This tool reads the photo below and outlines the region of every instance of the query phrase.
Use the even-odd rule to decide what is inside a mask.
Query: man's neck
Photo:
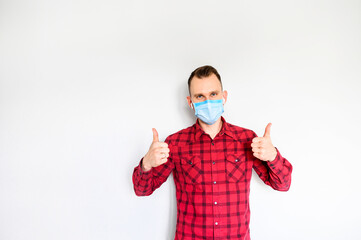
[[[202,128],[204,132],[208,134],[212,139],[219,133],[222,128],[223,123],[220,117],[213,125],[209,125],[205,123],[198,119],[200,127]]]

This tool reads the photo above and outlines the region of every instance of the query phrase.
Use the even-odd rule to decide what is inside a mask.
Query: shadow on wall
[[[168,180],[171,182],[170,187],[170,202],[169,221],[169,225],[167,229],[167,239],[174,239],[175,237],[176,226],[177,220],[177,213],[176,194],[175,187],[173,183],[174,182],[173,177],[173,173],[169,176]]]
[[[189,108],[186,97],[189,96],[187,81],[186,83],[185,81],[179,85],[177,89],[177,94],[174,96],[178,96],[177,97],[176,101],[178,102],[178,108],[180,112],[181,120],[181,121],[185,123],[184,126],[188,127],[194,124],[196,120],[193,110]]]

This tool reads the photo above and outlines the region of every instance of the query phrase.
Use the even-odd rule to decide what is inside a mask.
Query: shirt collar
[[[219,133],[219,135],[221,135],[225,134],[231,137],[236,140],[235,136],[231,129],[230,128],[229,124],[227,123],[223,117],[222,115],[221,118],[222,123],[223,121],[222,127]],[[204,131],[199,124],[198,120],[197,118],[194,129],[195,130],[194,135],[194,140],[197,141],[198,141],[201,135],[206,133]]]

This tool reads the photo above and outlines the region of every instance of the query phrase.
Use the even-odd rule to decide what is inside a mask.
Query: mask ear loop
[[[192,101],[191,104],[191,108],[194,109],[194,105]]]

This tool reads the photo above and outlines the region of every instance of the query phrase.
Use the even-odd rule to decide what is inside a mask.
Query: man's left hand
[[[273,145],[271,141],[270,132],[271,124],[270,122],[267,126],[263,137],[257,137],[253,138],[251,146],[252,147],[253,155],[257,158],[263,161],[272,161],[276,158],[277,154],[277,150],[276,149]]]

